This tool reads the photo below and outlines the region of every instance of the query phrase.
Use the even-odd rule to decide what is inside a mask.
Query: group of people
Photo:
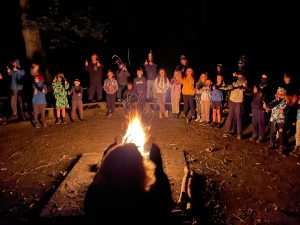
[[[232,136],[235,132],[238,139],[242,139],[243,119],[248,114],[252,114],[253,135],[250,140],[260,143],[265,140],[267,132],[270,132],[270,149],[279,149],[282,154],[287,148],[287,136],[296,133],[296,144],[293,152],[298,154],[300,150],[299,125],[300,114],[299,105],[299,89],[292,81],[291,75],[287,73],[284,74],[283,84],[271,85],[267,74],[262,74],[259,83],[250,86],[247,81],[246,57],[242,55],[238,61],[237,68],[232,77],[233,82],[225,83],[221,64],[216,65],[215,76],[212,80],[207,72],[202,72],[196,82],[193,68],[188,63],[187,56],[181,55],[179,65],[174,69],[173,76],[169,79],[166,70],[154,63],[152,51],[150,51],[144,64],[136,70],[136,76],[133,78],[125,65],[118,56],[115,62],[117,70],[107,70],[107,76],[102,86],[102,75],[104,67],[101,63],[98,54],[91,55],[90,61],[86,60],[84,67],[89,76],[88,101],[93,103],[96,94],[96,101],[101,101],[104,89],[107,106],[107,117],[113,116],[115,109],[115,101],[122,101],[125,114],[133,110],[138,110],[143,118],[145,111],[145,104],[148,100],[153,104],[157,104],[159,111],[159,118],[170,117],[170,112],[165,109],[167,93],[170,93],[171,101],[171,111],[174,119],[180,118],[181,102],[183,102],[183,116],[188,122],[195,121],[203,125],[221,128],[223,124],[222,119],[225,109],[229,110],[226,120],[224,137]],[[63,73],[58,73],[53,80],[51,85],[55,99],[56,119],[55,124],[66,123],[66,110],[69,106],[68,95],[72,96],[71,122],[75,120],[77,108],[79,112],[79,120],[83,120],[83,89],[79,79],[75,79],[72,88]],[[45,119],[45,111],[47,103],[46,94],[49,88],[45,85],[43,75],[39,69],[38,64],[33,64],[30,72],[33,82],[32,86],[33,90],[32,100],[34,123],[35,127],[46,126]],[[12,118],[18,118],[18,107],[23,118],[24,112],[22,98],[23,85],[20,81],[25,75],[25,71],[21,68],[19,60],[11,61],[11,67],[7,67],[7,73],[10,79]],[[2,100],[0,109],[2,113]],[[0,74],[0,79],[4,78]]]

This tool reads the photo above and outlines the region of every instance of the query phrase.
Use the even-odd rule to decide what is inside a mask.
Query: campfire
[[[134,143],[137,147],[140,152],[144,157],[148,156],[149,153],[145,151],[146,135],[144,126],[142,124],[140,116],[138,113],[134,113],[129,119],[128,127],[125,135],[123,136],[122,143]]]

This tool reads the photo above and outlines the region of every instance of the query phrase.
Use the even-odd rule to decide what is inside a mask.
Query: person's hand
[[[144,64],[147,65],[148,65],[148,59],[147,61],[146,59]]]
[[[98,67],[102,66],[101,65],[99,61],[98,60],[96,64],[97,66]]]
[[[1,72],[0,74],[0,80],[3,79]]]
[[[11,70],[8,66],[7,68],[7,72],[10,73],[11,71]]]
[[[242,86],[245,87],[247,87],[247,81],[243,82]]]
[[[85,66],[87,67],[89,63],[88,64],[88,60],[85,60]]]

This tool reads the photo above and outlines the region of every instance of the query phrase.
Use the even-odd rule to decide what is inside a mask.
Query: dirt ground
[[[292,225],[300,224],[300,158],[292,156],[282,156],[277,152],[266,149],[267,143],[259,144],[253,143],[246,139],[238,140],[234,137],[222,138],[223,129],[202,126],[195,122],[188,124],[182,119],[176,120],[171,118],[159,119],[156,114],[151,122],[150,132],[155,142],[162,150],[166,149],[174,151],[186,151],[190,167],[195,173],[192,185],[193,201],[194,210],[191,215],[203,224],[287,224]],[[113,142],[115,136],[119,138],[126,132],[121,113],[109,119],[105,118],[105,112],[98,109],[84,110],[86,121],[65,124],[55,125],[53,119],[48,119],[48,128],[35,129],[29,121],[18,122],[0,126],[0,224],[14,224],[29,221],[37,216],[46,202],[81,154],[104,149]],[[174,171],[184,169],[174,167]]]

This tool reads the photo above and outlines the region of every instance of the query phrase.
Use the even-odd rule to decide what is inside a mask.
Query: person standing
[[[171,89],[171,95],[172,113],[174,118],[177,119],[178,119],[179,114],[180,110],[180,106],[181,88],[182,84],[178,81],[183,78],[182,77],[181,71],[175,69],[173,78],[172,78],[170,83]]]
[[[153,100],[155,97],[155,84],[154,82],[157,76],[157,66],[153,61],[153,56],[151,51],[149,54],[148,52],[148,58],[145,62],[144,66],[147,80],[147,93],[146,98],[149,100]]]
[[[83,104],[82,100],[83,88],[80,84],[80,80],[76,78],[74,81],[74,85],[68,93],[70,95],[72,95],[71,117],[71,121],[74,122],[75,120],[76,110],[78,107],[79,115],[79,120],[82,121],[83,121]]]
[[[45,122],[45,111],[47,103],[46,100],[47,87],[46,86],[43,82],[42,78],[38,75],[35,75],[34,82],[33,86],[32,84],[33,92],[32,102],[34,113],[34,124],[35,128],[40,128],[39,121],[39,114],[41,117],[41,122],[43,127],[47,127],[47,125]]]
[[[142,68],[138,68],[137,71],[137,76],[134,80],[133,84],[138,96],[138,103],[137,101],[139,111],[142,117],[144,116],[145,104],[147,88],[147,82],[145,77],[143,77],[143,72]]]
[[[123,92],[125,88],[126,87],[128,82],[128,78],[130,77],[130,73],[129,73],[125,64],[119,62],[118,67],[119,68],[116,73],[118,85],[117,98],[118,101],[121,101]]]
[[[88,101],[91,102],[95,101],[94,98],[96,93],[97,101],[101,101],[102,97],[102,85],[101,80],[102,82],[102,77],[103,65],[100,63],[99,58],[97,54],[93,54],[91,57],[91,62],[88,62],[88,60],[85,61],[85,72],[86,70],[89,74],[89,80],[88,97]]]
[[[11,78],[11,83],[10,87],[11,91],[11,106],[13,114],[12,115],[12,119],[17,119],[18,117],[18,104],[19,102],[20,112],[21,110],[22,119],[25,120],[25,118],[23,108],[23,103],[22,92],[23,88],[22,79],[25,75],[25,71],[20,66],[20,62],[17,58],[11,62],[11,68],[7,66],[7,70],[8,74]]]
[[[158,99],[159,109],[159,118],[163,118],[163,116],[168,117],[168,114],[167,114],[165,109],[166,93],[170,86],[169,80],[168,79],[166,75],[166,71],[163,69],[161,69],[160,68],[158,77],[155,80],[155,86],[156,94]]]
[[[109,117],[113,116],[115,109],[115,107],[116,93],[118,89],[118,85],[117,81],[114,77],[114,74],[110,69],[107,73],[107,79],[105,79],[103,88],[106,93],[106,99],[108,111],[106,115],[108,117]]]
[[[180,58],[180,63],[176,68],[175,70],[180,70],[183,75],[185,74],[188,67],[188,61],[185,55],[181,55]]]

